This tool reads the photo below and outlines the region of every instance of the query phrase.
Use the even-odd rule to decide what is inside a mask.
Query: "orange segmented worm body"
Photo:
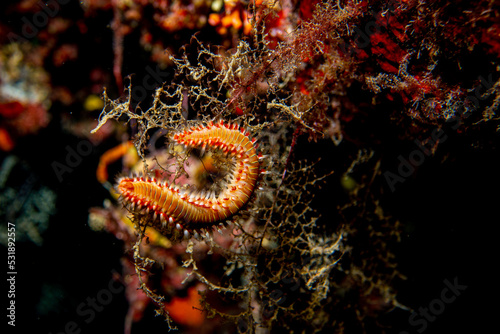
[[[116,147],[111,149],[107,151],[101,156],[96,173],[97,178],[100,183],[105,183],[108,179],[108,165],[121,158],[127,153],[127,151],[133,148],[135,151],[132,141],[128,141],[121,144]]]
[[[174,141],[190,147],[208,147],[220,150],[235,158],[236,164],[229,183],[218,196],[211,194],[195,194],[191,192],[152,178],[138,177],[132,178],[126,177],[119,180],[118,189],[126,202],[131,203],[131,207],[146,208],[147,212],[152,212],[155,220],[158,216],[164,227],[168,221],[171,225],[175,224],[178,229],[187,228],[192,229],[223,220],[235,213],[248,201],[254,189],[259,173],[259,159],[254,145],[255,139],[251,140],[248,133],[235,124],[229,125],[222,122],[215,124],[211,122],[207,125],[190,128],[173,136]]]

